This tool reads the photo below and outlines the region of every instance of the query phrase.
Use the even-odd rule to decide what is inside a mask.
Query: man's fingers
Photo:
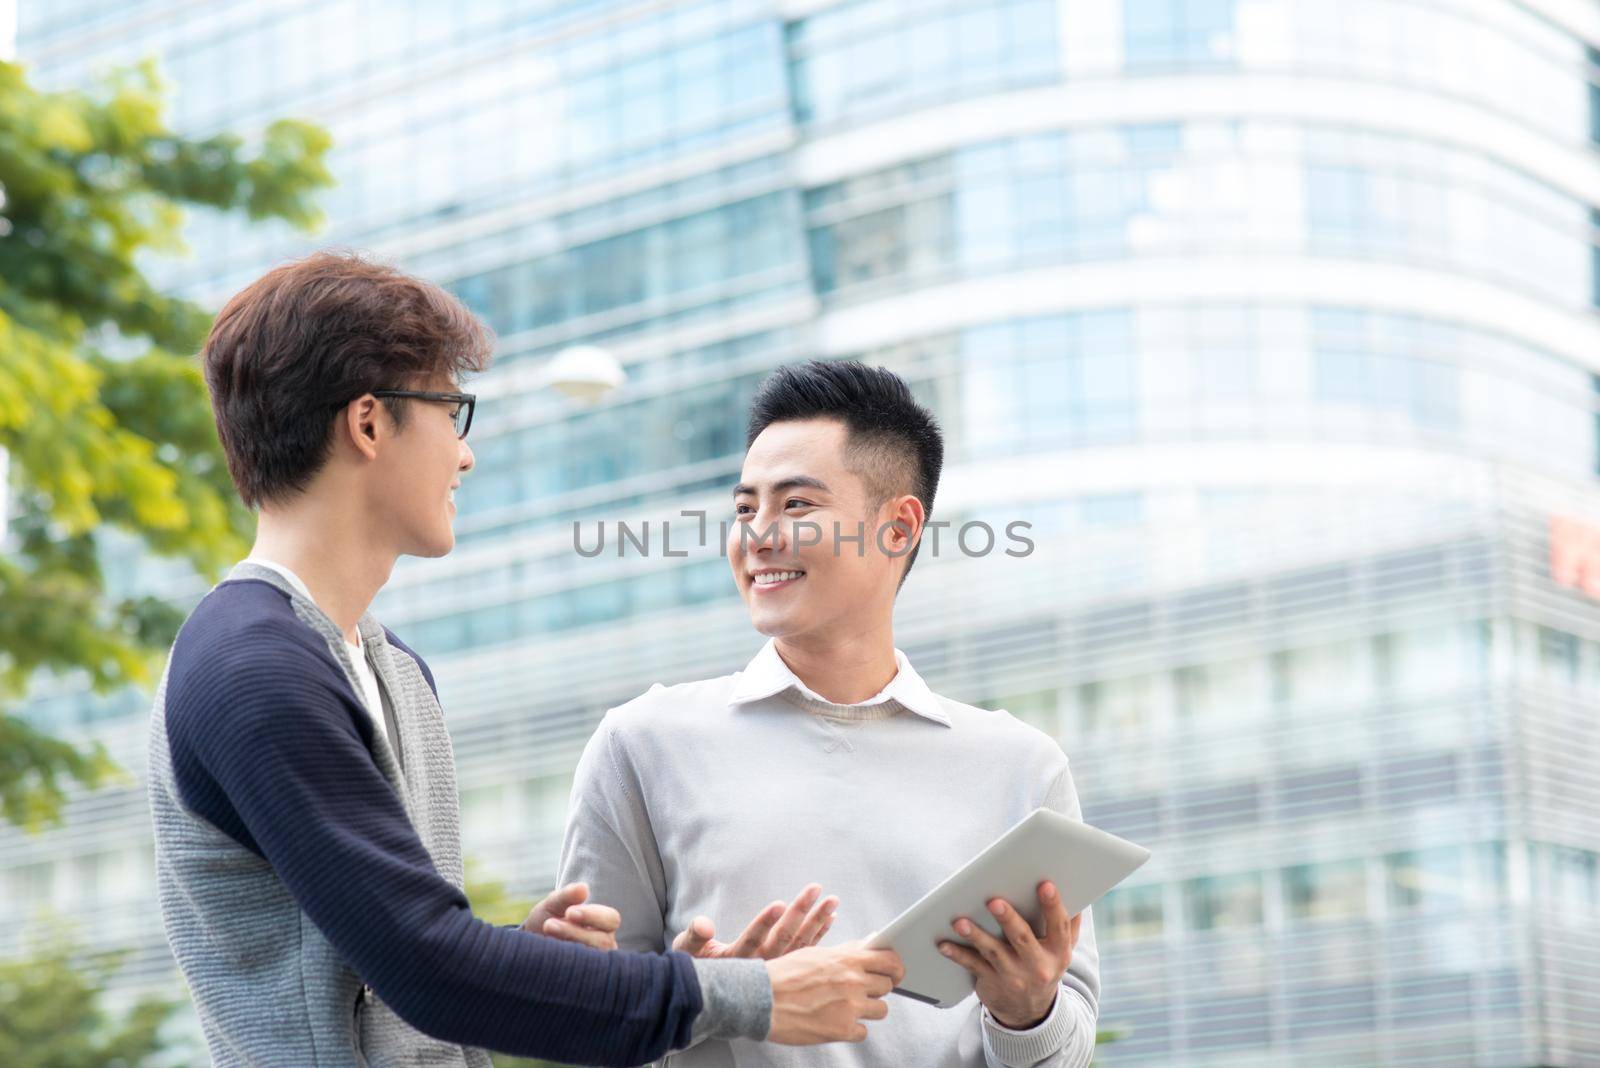
[[[758,914],[729,948],[732,955],[743,957],[754,956],[768,933],[783,913],[783,902],[777,901],[769,905]]]
[[[963,917],[952,924],[957,933],[968,939],[989,964],[997,970],[1002,967],[1010,952],[1006,945],[979,925]]]
[[[563,916],[567,908],[581,903],[587,900],[589,891],[586,883],[579,882],[571,884],[553,891],[539,903],[550,916],[558,917]]]
[[[589,889],[586,883],[576,882],[560,888],[555,891],[547,898],[568,907],[587,901],[589,894]]]
[[[952,942],[941,942],[938,947],[944,955],[970,972],[976,978],[984,977],[993,970],[990,964],[977,952],[971,948]]]
[[[827,935],[834,923],[837,913],[830,914],[809,943],[810,946],[815,946],[819,944],[823,938]]]
[[[523,929],[535,933],[542,933],[544,920],[553,917],[562,917],[568,908],[587,900],[588,892],[587,884],[579,882],[559,888],[546,895],[530,912],[523,924]]]
[[[896,986],[904,979],[904,964],[896,952],[889,949],[860,949],[854,955],[855,959],[867,972],[889,977]]]
[[[805,919],[794,938],[791,948],[801,948],[815,945],[822,932],[831,924],[833,915],[838,905],[838,898],[829,896],[817,902]]]
[[[569,907],[563,918],[572,923],[596,930],[615,933],[620,927],[621,916],[618,911],[607,906],[592,903],[579,906]]]
[[[807,914],[821,893],[822,887],[818,884],[810,884],[789,904],[762,944],[762,956],[769,958],[781,955],[790,949],[801,929]]]
[[[616,947],[615,937],[609,932],[593,931],[568,923],[563,920],[552,918],[546,920],[542,932],[549,937],[590,946],[599,949],[612,949]]]
[[[880,998],[876,998],[868,1002],[859,1018],[877,1020],[886,1018],[889,1011],[887,1003]]]
[[[1030,926],[1020,913],[1004,899],[996,898],[989,903],[990,911],[997,919],[1007,940],[1018,955],[1028,959],[1035,956],[1041,951],[1036,937]]]
[[[873,973],[867,976],[866,989],[870,996],[877,997],[883,997],[893,990],[895,983],[889,976]]]
[[[714,936],[714,927],[709,917],[699,916],[692,921],[688,928],[679,934],[674,940],[673,949],[698,956]]]
[[[1055,885],[1048,880],[1040,883],[1037,892],[1042,911],[1042,916],[1045,932],[1044,945],[1058,956],[1070,948],[1069,936],[1072,918],[1067,914],[1064,903]]]

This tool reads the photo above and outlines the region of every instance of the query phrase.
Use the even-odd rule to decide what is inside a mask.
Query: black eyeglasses
[[[401,397],[456,404],[458,406],[452,417],[458,437],[464,439],[470,429],[476,398],[474,394],[450,392],[400,390],[374,390],[371,394],[376,397]]]

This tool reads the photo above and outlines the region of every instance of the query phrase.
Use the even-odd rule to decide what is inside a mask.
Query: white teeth
[[[765,585],[800,577],[805,573],[798,571],[789,571],[787,572],[775,572],[756,574],[753,579],[756,584]]]

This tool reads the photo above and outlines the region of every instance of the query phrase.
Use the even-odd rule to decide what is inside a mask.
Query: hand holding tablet
[[[907,975],[894,992],[941,1007],[951,1007],[974,991],[972,973],[938,951],[939,941],[969,944],[950,927],[955,918],[964,916],[996,938],[1005,939],[1001,926],[987,906],[996,896],[1009,902],[1037,933],[1042,915],[1036,890],[1042,881],[1054,882],[1068,916],[1076,916],[1147,861],[1151,851],[1048,809],[1031,813],[868,940],[867,948],[894,948],[904,963]]]

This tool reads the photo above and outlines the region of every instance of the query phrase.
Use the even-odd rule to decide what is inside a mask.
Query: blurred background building
[[[294,114],[332,129],[338,179],[319,244],[367,247],[453,289],[499,332],[499,365],[477,382],[476,469],[459,493],[459,548],[444,561],[404,561],[377,608],[438,674],[459,760],[466,851],[521,893],[552,881],[572,764],[603,711],[651,685],[737,670],[758,647],[716,543],[740,462],[744,403],[770,367],[807,356],[857,357],[897,369],[941,415],[951,454],[933,518],[951,523],[901,595],[897,641],[939,691],[1012,711],[1062,740],[1090,821],[1154,848],[1156,858],[1094,911],[1103,955],[1102,1023],[1127,1033],[1099,1055],[1106,1065],[1600,1065],[1600,316],[1600,5],[1586,0],[712,0],[674,2],[22,0],[17,51],[43,87],[80,86],[97,69],[154,54],[175,85],[174,124],[196,134]],[[0,949],[13,946],[38,907],[93,917],[96,938],[137,948],[129,988],[176,983],[157,915],[143,785],[76,800],[63,830],[36,838],[0,831]],[[192,258],[151,265],[176,290],[216,304],[277,260],[310,247],[290,232],[195,217]],[[148,696],[91,699],[66,687],[41,693],[30,714],[51,729],[102,739],[138,777]],[[602,345],[626,367],[627,385],[587,408],[549,389],[548,360],[573,343]],[[113,568],[117,584],[193,601],[204,586],[180,570],[129,552]],[[651,524],[650,552],[617,554],[616,521]],[[1032,555],[1006,556],[1006,524],[1031,522]],[[589,546],[604,519],[608,551],[590,560],[574,551],[574,523]],[[711,536],[699,546],[684,508],[708,512]]]

